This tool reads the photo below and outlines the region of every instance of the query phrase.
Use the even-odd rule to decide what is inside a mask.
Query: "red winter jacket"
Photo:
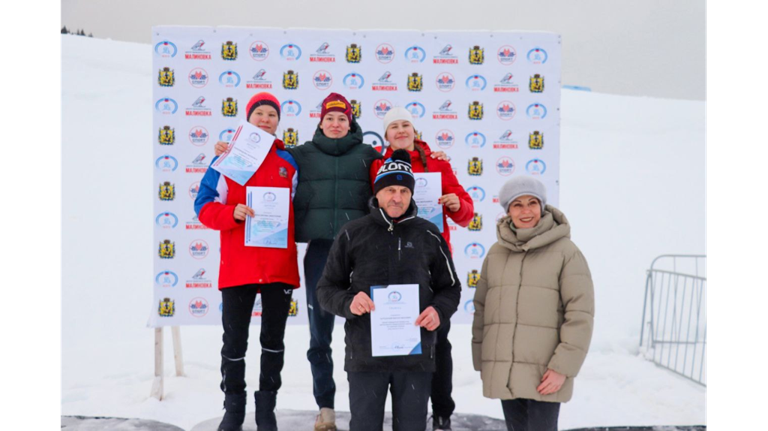
[[[427,161],[427,166],[430,173],[441,173],[442,189],[442,195],[453,193],[457,195],[461,203],[460,209],[456,212],[451,212],[445,206],[443,209],[443,230],[442,235],[452,250],[450,239],[450,230],[447,221],[448,216],[458,225],[464,227],[468,226],[474,215],[474,207],[472,199],[458,181],[449,162],[431,158],[431,150],[426,142],[415,139],[415,145],[419,145],[423,148]],[[374,180],[379,169],[383,164],[385,159],[390,158],[394,150],[389,146],[384,155],[384,159],[379,159],[374,161],[371,168],[371,184],[373,185]],[[418,173],[426,172],[418,151],[414,150],[409,152],[411,159],[413,172]]]
[[[201,183],[195,203],[195,210],[200,221],[206,226],[220,231],[220,244],[221,254],[218,289],[249,284],[263,284],[281,282],[298,288],[300,284],[297,257],[297,250],[294,237],[293,197],[298,176],[298,168],[293,158],[284,148],[283,142],[276,139],[264,161],[255,174],[242,186],[212,169],[208,169]],[[245,223],[236,221],[233,216],[236,204],[246,204],[246,190],[247,186],[274,187],[281,187],[290,189],[291,199],[289,211],[288,245],[287,249],[244,246]]]

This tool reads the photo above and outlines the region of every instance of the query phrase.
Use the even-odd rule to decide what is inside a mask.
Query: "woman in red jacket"
[[[260,342],[262,348],[259,384],[259,389],[256,393],[256,423],[260,431],[277,431],[277,424],[274,412],[277,392],[281,385],[280,375],[284,362],[284,334],[292,297],[292,291],[299,286],[297,250],[294,238],[293,205],[290,201],[287,248],[254,247],[245,245],[245,219],[256,215],[253,209],[245,204],[247,186],[287,188],[293,198],[299,170],[294,159],[285,149],[282,141],[276,139],[256,173],[243,186],[209,168],[201,181],[200,190],[195,201],[195,210],[201,222],[208,227],[220,231],[221,249],[219,286],[222,296],[223,347],[221,353],[222,390],[225,394],[225,414],[218,431],[240,431],[244,420],[247,400],[245,389],[245,359],[251,316],[257,293],[261,294],[262,308]],[[251,97],[246,109],[247,121],[274,136],[280,119],[280,104],[274,96],[264,92]]]
[[[426,142],[416,139],[416,131],[413,126],[411,113],[402,107],[393,107],[384,117],[385,140],[389,142],[384,158],[373,163],[371,172],[377,172],[384,160],[390,157],[395,150],[404,149],[410,152],[413,172],[432,172],[441,174],[442,192],[439,203],[444,206],[442,235],[451,249],[449,228],[447,218],[450,217],[458,226],[467,227],[474,216],[474,208],[472,199],[458,181],[449,162],[433,157],[431,150]],[[451,345],[447,337],[450,327],[449,320],[437,330],[438,341],[436,348],[436,372],[432,380],[431,394],[433,411],[433,430],[450,430],[450,417],[456,406],[451,397],[452,385],[452,368]]]

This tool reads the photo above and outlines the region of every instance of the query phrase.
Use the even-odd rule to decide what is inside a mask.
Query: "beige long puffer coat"
[[[570,225],[562,212],[551,206],[546,206],[544,214],[535,228],[527,229],[513,229],[510,225],[511,219],[508,215],[497,223],[497,243],[492,246],[483,264],[474,299],[475,308],[472,343],[474,369],[481,372],[484,397],[506,399],[522,398],[550,402],[568,402],[572,396],[574,379],[583,363],[591,340],[594,312],[594,292],[590,273],[585,257],[570,239]],[[566,381],[558,392],[544,396],[535,391],[548,368],[565,375]]]

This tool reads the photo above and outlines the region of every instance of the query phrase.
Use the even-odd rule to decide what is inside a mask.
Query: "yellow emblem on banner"
[[[476,269],[474,269],[470,272],[468,272],[467,277],[467,284],[469,288],[476,288],[479,280],[480,279],[480,275]]]
[[[298,315],[298,304],[296,300],[294,299],[292,299],[288,315],[292,317],[294,317]]]
[[[529,135],[529,148],[534,150],[538,150],[543,148],[544,142],[543,135],[539,131],[535,131]]]
[[[164,69],[159,70],[158,77],[158,82],[160,86],[165,87],[173,87],[175,80],[174,71],[167,67],[162,68]]]
[[[422,76],[415,72],[408,76],[408,91],[412,91],[414,92],[421,91],[423,87],[423,81]]]
[[[283,140],[286,147],[291,148],[296,146],[298,142],[298,131],[292,128],[289,128],[283,132]]]
[[[468,174],[471,176],[478,176],[482,175],[483,171],[483,161],[477,157],[474,157],[468,161]]]
[[[237,49],[237,44],[230,41],[226,41],[228,42],[222,44],[221,54],[223,59],[227,61],[233,61],[237,59],[238,52]]]
[[[482,215],[478,213],[474,213],[474,215],[468,227],[469,232],[470,231],[481,231],[482,229]]]
[[[175,305],[174,301],[169,298],[165,298],[159,301],[158,313],[160,317],[172,317],[175,312]]]
[[[159,199],[162,201],[170,201],[174,200],[175,196],[175,185],[167,181],[159,185]]]
[[[350,103],[352,107],[352,113],[355,119],[356,120],[360,118],[361,112],[361,103],[356,100],[351,100]]]
[[[423,141],[422,136],[422,132],[417,132],[414,130],[416,132],[415,135],[415,139],[418,140]]]
[[[469,55],[469,60],[470,64],[481,65],[484,63],[484,48],[480,48],[479,46],[475,46],[472,48],[470,48]]]
[[[293,90],[298,89],[299,81],[298,82],[299,76],[293,70],[289,70],[283,74],[283,89]]]
[[[159,244],[159,248],[158,252],[161,259],[172,259],[175,255],[175,243],[171,242],[171,241],[167,239],[160,243]]]
[[[236,117],[238,112],[237,101],[230,97],[222,101],[222,115],[226,117]]]
[[[158,138],[158,142],[162,145],[173,145],[175,142],[175,129],[173,129],[169,126],[165,125],[162,129],[159,129]]]
[[[474,101],[469,107],[468,115],[470,120],[481,120],[483,117],[483,105],[478,102],[479,101]]]
[[[355,44],[352,44],[346,48],[346,61],[349,63],[360,63],[361,59],[361,47]]]
[[[538,74],[533,75],[535,76],[530,77],[530,82],[529,86],[530,92],[535,93],[542,93],[544,90],[544,78]]]

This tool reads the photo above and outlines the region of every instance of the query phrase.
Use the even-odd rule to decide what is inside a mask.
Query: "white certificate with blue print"
[[[281,248],[287,248],[288,244],[289,211],[290,205],[290,189],[275,187],[247,187],[246,205],[254,210],[255,217],[246,217],[245,236],[245,246],[256,247]]]
[[[210,167],[239,184],[244,186],[262,164],[273,144],[275,137],[261,129],[245,121],[241,121],[232,138],[228,150],[219,157]]]
[[[443,206],[437,202],[442,195],[442,188],[441,173],[414,173],[415,185],[413,198],[418,208],[418,217],[425,219],[436,225],[441,233],[443,232]]]
[[[372,357],[417,355],[422,353],[420,327],[414,324],[420,314],[419,299],[419,284],[398,284],[398,285],[371,286],[371,298],[375,305],[375,309],[371,313]]]

